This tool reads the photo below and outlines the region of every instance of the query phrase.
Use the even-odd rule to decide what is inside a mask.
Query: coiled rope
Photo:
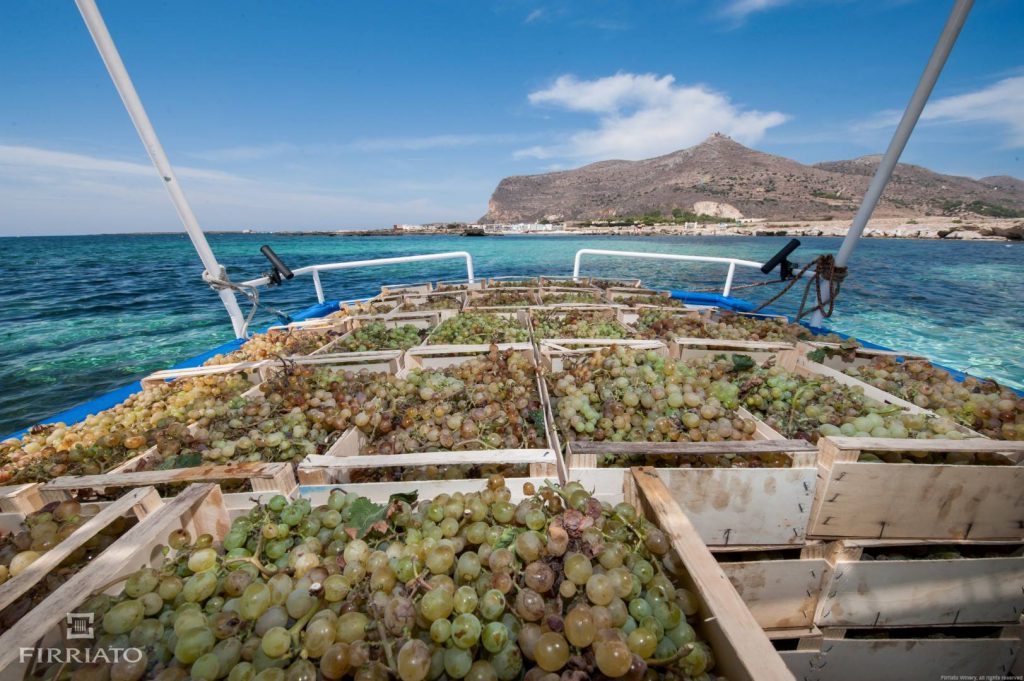
[[[843,281],[847,275],[847,267],[836,267],[833,255],[822,255],[804,266],[796,276],[792,277],[780,292],[751,311],[755,313],[764,309],[781,298],[796,284],[811,267],[815,267],[815,271],[807,281],[801,303],[800,310],[796,317],[797,321],[815,310],[821,310],[823,317],[830,317],[834,309],[834,302],[839,293]],[[731,291],[781,284],[784,280],[773,280],[733,286]],[[817,304],[809,309],[805,307],[812,285],[816,292]],[[819,282],[823,279],[828,280],[828,301],[823,300]],[[702,292],[717,293],[720,288],[708,288],[704,289],[690,289],[691,292]]]
[[[836,266],[834,257],[830,253],[820,256],[803,267],[797,275],[777,294],[757,307],[752,312],[757,312],[767,307],[778,300],[794,286],[812,266],[815,266],[814,273],[808,278],[802,298],[799,310],[795,318],[798,321],[815,310],[820,311],[823,317],[827,318],[831,316],[834,310],[835,301],[848,272],[847,268]],[[812,286],[815,292],[816,304],[807,308],[807,302]],[[829,282],[827,287],[828,293],[827,300],[823,300],[821,280]]]

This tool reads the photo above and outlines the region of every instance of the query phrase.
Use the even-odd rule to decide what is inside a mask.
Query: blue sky
[[[653,0],[642,2],[543,0],[480,0],[457,2],[139,2],[99,0],[105,19],[202,225],[209,228],[326,229],[479,217],[501,177],[568,168],[607,158],[645,158],[695,144],[720,130],[751,146],[809,163],[882,152],[949,11],[951,0]],[[174,230],[180,227],[71,0],[0,4],[0,235]],[[904,159],[943,172],[973,176],[1024,175],[1024,7],[1020,0],[978,0]]]

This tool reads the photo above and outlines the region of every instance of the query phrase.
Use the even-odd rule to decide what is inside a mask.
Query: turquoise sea
[[[216,294],[201,282],[199,260],[185,235],[96,236],[0,238],[5,268],[0,278],[0,317],[3,321],[0,360],[0,436],[232,339],[231,326]],[[946,365],[1024,388],[1024,243],[864,240],[859,246],[830,328],[892,347],[923,353]],[[236,281],[258,276],[267,267],[258,247],[269,243],[290,266],[463,249],[472,253],[478,277],[520,274],[571,274],[574,252],[583,247],[739,257],[763,261],[780,248],[787,238],[681,237],[336,237],[268,235],[210,235],[211,245]],[[597,257],[584,261],[584,274],[641,277],[648,285],[667,288],[701,288],[722,283],[723,268],[661,261],[619,261]],[[327,299],[350,298],[375,294],[380,284],[465,277],[460,261],[440,262],[324,274]],[[311,279],[303,276],[261,295],[266,304],[294,312],[316,302]],[[819,253],[836,252],[840,239],[808,238],[792,258],[801,264]],[[737,292],[755,302],[768,297],[774,286]],[[757,270],[738,271],[737,285],[763,279]],[[800,301],[795,292],[774,309],[792,312]],[[254,329],[275,322],[274,315],[261,309]]]

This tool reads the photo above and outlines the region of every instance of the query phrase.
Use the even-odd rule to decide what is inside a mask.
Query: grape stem
[[[695,650],[695,647],[693,643],[687,643],[679,648],[674,654],[666,658],[652,659],[646,661],[648,667],[655,666],[669,666],[680,659],[687,656]]]
[[[380,618],[376,618],[376,626],[378,634],[381,638],[389,669],[393,674],[398,668],[395,662],[390,640],[388,636],[385,628]]]

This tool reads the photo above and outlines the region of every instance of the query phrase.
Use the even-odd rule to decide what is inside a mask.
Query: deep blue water
[[[201,264],[185,235],[99,236],[0,238],[5,269],[0,278],[0,341],[0,436],[233,338],[230,324],[216,294],[200,281]],[[859,246],[834,317],[828,324],[834,329],[896,348],[921,352],[947,365],[1024,388],[1024,243],[864,240]],[[236,281],[257,276],[267,267],[258,247],[268,242],[291,267],[314,263],[466,249],[473,255],[478,277],[517,274],[571,274],[574,253],[584,247],[728,256],[764,261],[789,239],[783,238],[687,237],[626,238],[622,237],[299,237],[268,235],[210,235],[211,245]],[[373,295],[381,284],[465,276],[461,262],[442,262],[338,272],[323,275],[327,299]],[[640,277],[649,285],[667,288],[694,288],[720,284],[725,272],[719,267],[596,258],[584,261],[584,273]],[[267,304],[294,312],[316,302],[311,279],[303,277],[260,295]],[[799,262],[838,248],[839,239],[807,238],[793,259]],[[769,296],[772,286],[737,293],[757,302]],[[757,270],[739,271],[736,284],[760,280]],[[792,312],[800,298],[793,294],[775,309]],[[273,315],[261,310],[255,329],[275,321]]]

